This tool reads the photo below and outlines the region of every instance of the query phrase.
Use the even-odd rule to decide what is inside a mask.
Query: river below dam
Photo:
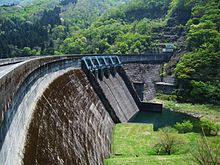
[[[196,118],[183,113],[177,112],[172,111],[169,109],[164,108],[162,112],[161,113],[155,112],[148,112],[140,111],[133,116],[129,121],[131,123],[140,123],[153,124],[154,128],[155,132],[156,131],[160,128],[168,126],[173,126],[177,123],[176,122],[182,123],[185,120],[189,120],[193,125],[193,131],[198,132],[200,131],[199,123],[199,119]]]

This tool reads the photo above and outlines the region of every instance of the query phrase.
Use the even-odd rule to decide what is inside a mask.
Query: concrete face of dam
[[[101,81],[91,74],[90,75],[94,81],[89,80],[84,72],[78,68],[57,78],[47,89],[37,104],[28,132],[23,162],[25,165],[40,164],[57,164],[96,165],[103,164],[105,159],[111,154],[111,140],[114,124],[114,123],[108,109],[106,109],[106,102],[103,102],[103,98],[100,98],[100,93],[102,93],[115,113],[120,122],[127,122],[134,114],[138,112],[138,108],[134,100],[122,78],[117,72],[114,76],[111,73],[108,78],[104,77]],[[93,90],[95,85],[98,90]]]
[[[29,130],[27,141],[25,148],[24,160],[24,164],[67,164],[86,165],[90,164],[93,165],[103,164],[105,158],[110,155],[111,147],[111,141],[112,131],[114,124],[97,95],[92,88],[84,73],[79,69],[69,72],[56,79],[48,88],[38,102],[35,111]]]
[[[9,165],[16,165],[21,164],[21,160],[23,156],[23,149],[26,137],[27,131],[31,118],[35,106],[38,99],[49,84],[57,77],[61,75],[71,68],[79,67],[77,60],[73,60],[69,62],[63,61],[48,63],[47,62],[39,66],[39,61],[45,62],[45,60],[41,60],[37,59],[35,64],[34,61],[28,61],[27,63],[23,63],[13,70],[8,74],[0,80],[1,83],[4,84],[4,88],[0,91],[1,95],[1,99],[6,99],[0,104],[4,106],[5,100],[10,99],[10,102],[7,103],[8,111],[1,111],[4,116],[4,120],[1,122],[0,127],[1,132],[0,137],[0,164]],[[23,75],[19,79],[15,79],[18,75]],[[26,68],[24,71],[20,72],[22,68]],[[15,78],[9,76],[11,75],[16,75]],[[34,63],[33,66],[29,63]],[[33,69],[38,65],[38,68]],[[18,89],[13,91],[16,87]],[[5,92],[8,95],[4,95]],[[11,81],[4,81],[9,80]]]
[[[116,74],[114,75],[110,74],[108,78],[107,79],[104,75],[103,80],[98,80],[98,82],[103,92],[110,104],[120,121],[121,122],[127,122],[132,116],[136,114],[139,110],[134,100],[125,83],[120,75],[116,72]]]
[[[139,111],[140,105],[136,105],[139,100],[125,72],[121,67],[115,70],[116,72],[104,77],[100,79],[79,69],[80,58],[68,57],[49,57],[49,58],[33,60],[25,62],[1,79],[0,84],[0,95],[6,97],[1,97],[0,101],[1,118],[0,117],[1,127],[1,133],[0,164],[13,165],[22,164],[43,164],[72,164],[81,165],[94,164],[103,164],[105,158],[109,157],[111,150],[111,139],[114,123],[123,122],[127,122],[133,115]],[[130,72],[133,74],[140,74],[137,72]]]

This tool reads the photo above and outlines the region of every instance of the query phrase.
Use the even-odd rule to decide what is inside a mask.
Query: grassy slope
[[[193,164],[193,163],[189,154],[188,154],[194,145],[195,147],[196,139],[200,136],[195,133],[181,134],[177,135],[183,140],[184,144],[179,146],[178,150],[175,154],[170,156],[166,155],[160,156],[155,154],[155,151],[152,149],[157,139],[158,132],[153,132],[153,125],[141,124],[117,124],[114,131],[113,138],[113,142],[112,146],[113,148],[113,152],[110,158],[105,161],[105,165],[142,165],[146,164],[153,165],[161,165],[159,164],[168,165],[180,165],[184,164],[189,165]],[[220,140],[220,135],[215,137],[209,137],[210,140],[214,138]]]
[[[152,125],[140,124],[117,124],[113,136],[113,153],[110,159],[106,160],[105,163],[107,165],[119,165],[124,164],[122,165],[130,164],[128,165],[147,164],[172,164],[172,162],[175,159],[175,162],[181,162],[182,157],[176,156],[177,155],[171,157],[167,156],[153,156],[151,155],[155,153],[152,149],[153,144],[156,139],[155,135],[154,137],[153,127]],[[170,158],[172,158],[172,161],[171,160]]]

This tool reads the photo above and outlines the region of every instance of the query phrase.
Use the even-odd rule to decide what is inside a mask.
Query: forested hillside
[[[21,3],[20,5],[4,6],[0,7],[0,58],[20,56],[55,54],[68,54],[75,53],[79,54],[88,53],[144,53],[157,47],[162,43],[174,43],[177,49],[174,55],[175,58],[167,65],[166,74],[173,74],[178,78],[179,86],[176,94],[179,101],[196,102],[220,104],[220,32],[220,0],[115,0],[34,0],[30,3]],[[31,2],[26,0],[20,2]]]
[[[47,0],[34,0],[29,4],[6,6],[0,7],[0,24],[1,28],[0,39],[0,58],[8,57],[34,55],[59,54],[82,53],[143,53],[155,47],[162,42],[178,42],[184,31],[184,27],[191,14],[190,7],[186,7],[182,8],[182,1],[176,0],[138,0],[134,1],[130,0],[104,0],[106,1],[98,0]]]
[[[184,54],[181,59],[177,66],[176,71],[176,75],[178,79],[179,77],[180,86],[177,94],[180,101],[184,101],[205,103],[209,103],[220,104],[220,1],[216,0],[211,0],[207,1],[202,1],[195,4],[192,11],[192,15],[191,19],[187,22],[187,26],[188,32],[186,36],[187,50],[188,53]]]
[[[65,39],[63,43],[60,47],[61,53],[105,53],[143,53],[151,47],[153,47],[155,43],[151,42],[152,32],[153,27],[161,27],[164,23],[165,17],[168,11],[169,7],[170,0],[152,1],[147,1],[139,0],[137,1],[129,1],[126,3],[119,6],[113,8],[105,13],[94,22],[92,24],[90,27],[84,30],[80,30],[74,33],[70,36]]]
[[[0,29],[1,27],[0,36],[0,58],[20,56],[40,55],[53,54],[61,54],[59,46],[66,37],[70,36],[72,32],[76,32],[77,30],[86,28],[98,17],[107,10],[114,6],[115,6],[126,1],[122,0],[120,1],[112,0],[78,0],[61,0],[63,1],[55,0],[33,0],[32,3],[22,3],[18,5],[5,5],[0,8]]]
[[[0,6],[5,5],[9,5],[22,4],[27,4],[32,2],[34,0],[1,0],[0,2]]]

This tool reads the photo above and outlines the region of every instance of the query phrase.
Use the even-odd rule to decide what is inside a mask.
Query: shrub
[[[220,163],[220,147],[219,140],[216,142],[210,141],[209,142],[205,136],[203,137],[198,139],[196,144],[191,153],[193,158],[193,161],[198,164],[201,165],[219,165]]]
[[[184,119],[183,123],[181,123],[177,122],[174,127],[178,130],[179,133],[184,133],[191,132],[193,128],[193,124],[188,120],[187,121],[185,120]]]
[[[159,130],[157,142],[154,146],[154,150],[155,149],[157,154],[161,155],[166,154],[170,155],[174,152],[178,145],[183,143],[181,139],[179,138],[178,133],[175,128],[169,127],[165,127],[160,129]]]
[[[162,93],[158,94],[157,93],[157,98],[162,100],[175,101],[176,101],[176,95],[174,93],[170,95],[164,94],[160,94]]]
[[[209,136],[210,135],[217,135],[220,130],[220,125],[211,121],[207,120],[202,120],[200,123],[203,130],[205,134],[205,135]]]

